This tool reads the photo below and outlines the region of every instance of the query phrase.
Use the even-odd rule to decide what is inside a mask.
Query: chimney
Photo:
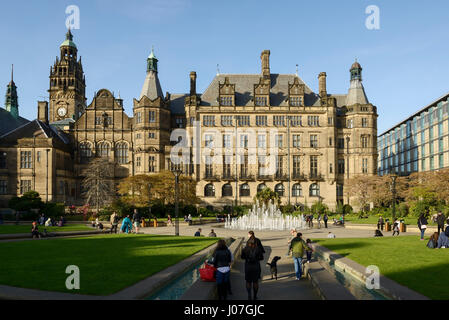
[[[269,80],[270,78],[270,51],[268,50],[264,50],[261,55],[262,67],[262,73],[263,77],[265,80]]]
[[[46,101],[38,101],[38,120],[43,122],[47,124],[49,123],[48,112],[48,102]]]
[[[190,75],[190,95],[192,96],[196,95],[196,84],[197,76],[196,72],[191,72]]]
[[[327,93],[326,80],[327,76],[325,72],[321,72],[318,77],[319,81],[319,94],[321,98],[327,97]]]

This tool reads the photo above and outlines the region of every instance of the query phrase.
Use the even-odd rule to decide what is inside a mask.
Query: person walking
[[[233,256],[231,252],[226,245],[225,240],[219,240],[217,246],[216,250],[213,256],[213,262],[214,266],[217,270],[216,275],[216,280],[218,296],[219,300],[226,300],[228,292],[228,284],[230,280],[230,268],[233,261]]]
[[[424,213],[423,213],[419,216],[418,221],[418,227],[421,233],[421,239],[419,240],[423,241],[424,239],[424,234],[427,228],[427,224],[428,224],[426,217]]]
[[[262,253],[265,254],[265,251],[263,246],[259,238],[256,238],[255,235],[254,231],[249,231],[248,234],[249,239],[248,241],[252,239],[255,241],[256,245],[260,248]]]
[[[170,226],[174,226],[171,215],[169,214],[167,218],[167,225]]]
[[[114,211],[110,218],[111,228],[111,234],[113,233],[117,234],[118,225],[119,219],[117,213]]]
[[[289,249],[290,250],[292,251],[292,255],[294,263],[296,278],[296,280],[300,280],[302,276],[302,261],[304,254],[305,250],[309,249],[308,248],[306,244],[304,242],[302,238],[302,234],[298,232],[297,232],[295,238],[291,241]]]
[[[391,236],[395,236],[396,233],[398,237],[400,233],[400,221],[397,219],[398,220],[394,221],[393,228],[393,235]]]
[[[262,247],[258,245],[255,237],[250,237],[245,248],[242,250],[241,257],[245,262],[245,275],[246,287],[248,295],[248,300],[258,300],[257,296],[259,289],[259,280],[261,277],[261,272],[260,261],[264,260],[263,255]]]
[[[141,217],[137,209],[134,209],[133,220],[134,230],[135,228],[135,233],[138,234],[140,226],[141,221]]]
[[[122,222],[121,230],[124,234],[126,231],[127,235],[132,229],[132,223],[129,215],[128,214]]]
[[[383,230],[384,228],[384,221],[382,216],[380,216],[378,220],[377,229],[379,230]]]
[[[317,221],[318,225],[318,229],[321,229],[321,214],[318,214]]]
[[[327,213],[325,213],[323,219],[325,226],[326,230],[328,228],[328,224],[327,226],[328,221],[328,217]]]
[[[445,215],[440,211],[437,216],[436,221],[438,228],[438,236],[440,233],[440,231],[444,231],[444,226],[446,219]]]

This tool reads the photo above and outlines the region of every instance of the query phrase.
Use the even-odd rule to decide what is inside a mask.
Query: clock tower
[[[60,45],[60,57],[57,57],[55,62],[50,71],[50,87],[49,91],[50,97],[50,116],[49,114],[50,123],[66,119],[72,119],[76,121],[84,111],[86,107],[85,88],[85,77],[83,71],[81,59],[78,59],[77,54],[78,52],[77,47],[73,41],[73,36],[69,28],[66,36],[66,40]]]

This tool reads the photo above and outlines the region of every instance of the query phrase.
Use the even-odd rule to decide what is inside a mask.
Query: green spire
[[[147,60],[147,72],[153,71],[156,72],[158,71],[158,67],[157,66],[158,60],[155,55],[154,52],[154,47],[153,47],[150,55]]]
[[[354,63],[351,67],[350,71],[351,75],[351,80],[362,80],[362,70],[363,70],[361,66],[356,59]]]
[[[15,118],[19,118],[18,101],[17,88],[13,80],[13,73],[14,69],[12,64],[11,81],[7,87],[6,99],[5,104],[5,109]]]
[[[75,48],[77,48],[75,43],[73,41],[73,33],[72,35],[71,31],[69,27],[67,34],[66,35],[66,40],[62,43],[60,47],[67,46]]]

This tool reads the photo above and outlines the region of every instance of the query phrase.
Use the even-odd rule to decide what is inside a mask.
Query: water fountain
[[[293,229],[306,229],[306,223],[302,217],[284,216],[277,206],[271,201],[266,208],[265,202],[261,204],[257,201],[249,211],[248,214],[241,217],[232,219],[228,217],[225,222],[225,228],[233,230],[255,230],[260,231],[264,230],[279,231],[283,231]]]

